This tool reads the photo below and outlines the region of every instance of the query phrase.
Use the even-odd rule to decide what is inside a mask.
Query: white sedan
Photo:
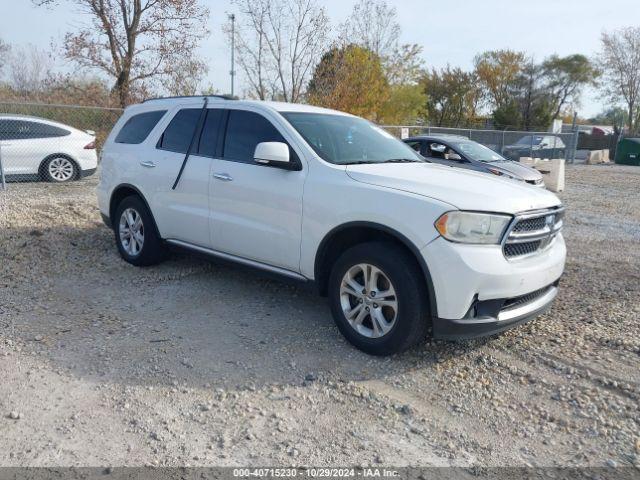
[[[74,180],[93,174],[97,168],[97,158],[94,132],[82,131],[64,124],[36,117],[0,114],[0,162],[7,180],[15,179],[20,180],[40,179],[59,183]]]

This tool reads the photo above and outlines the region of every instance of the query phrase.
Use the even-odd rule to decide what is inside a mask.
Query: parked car
[[[453,135],[425,135],[406,138],[404,142],[431,162],[448,166],[492,174],[521,181],[540,187],[544,187],[542,174],[534,169],[514,161],[508,160],[486,146],[470,140],[466,137]]]
[[[82,131],[64,124],[40,118],[17,115],[0,115],[0,154],[5,176],[9,179],[27,180],[36,178],[53,182],[66,182],[88,176],[94,173],[97,167],[97,158],[94,132]]]
[[[105,223],[113,229],[117,247],[123,259],[136,266],[154,265],[164,259],[167,246],[181,247],[217,258],[233,261],[304,282],[314,282],[321,294],[327,295],[338,329],[357,347],[376,356],[396,353],[424,340],[430,327],[435,338],[464,338],[497,333],[549,310],[564,268],[566,251],[562,233],[563,206],[555,194],[496,176],[429,163],[401,141],[366,120],[340,112],[298,104],[230,100],[212,97],[155,99],[127,108],[105,142],[97,201]],[[282,301],[297,301],[283,294]]]
[[[503,156],[514,161],[518,161],[521,157],[544,158],[552,159],[557,158],[564,159],[566,154],[566,145],[561,137],[554,135],[527,135],[518,140],[515,144],[505,146],[502,151]]]

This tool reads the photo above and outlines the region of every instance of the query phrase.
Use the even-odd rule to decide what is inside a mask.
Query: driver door
[[[302,199],[306,169],[290,145],[290,162],[297,162],[299,170],[289,170],[270,165],[263,165],[255,162],[254,153],[257,145],[262,142],[282,142],[291,145],[272,120],[257,112],[238,109],[229,109],[227,117],[222,149],[217,157],[213,159],[210,187],[210,217],[211,241],[214,250],[246,259],[295,272],[299,272],[302,217]]]

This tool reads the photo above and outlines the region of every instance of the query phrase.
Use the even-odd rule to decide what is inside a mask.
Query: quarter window
[[[263,116],[253,112],[238,110],[230,110],[224,146],[224,158],[230,160],[246,163],[253,163],[255,150],[257,145],[262,142],[280,142],[287,143],[286,141],[276,128]],[[292,160],[296,157],[292,153]]]
[[[124,125],[116,137],[115,143],[130,144],[139,144],[143,142],[166,112],[166,110],[160,110],[158,111],[151,111],[132,116]]]
[[[158,143],[158,148],[178,153],[186,153],[193,137],[202,109],[198,108],[195,109],[181,109],[173,118],[162,135]]]

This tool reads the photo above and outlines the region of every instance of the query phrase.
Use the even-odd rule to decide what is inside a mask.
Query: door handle
[[[141,160],[140,165],[147,168],[152,168],[156,167],[156,164],[154,162],[150,161],[142,161]]]
[[[222,181],[229,182],[233,180],[233,179],[229,174],[223,173],[214,173],[213,176],[215,178]]]

